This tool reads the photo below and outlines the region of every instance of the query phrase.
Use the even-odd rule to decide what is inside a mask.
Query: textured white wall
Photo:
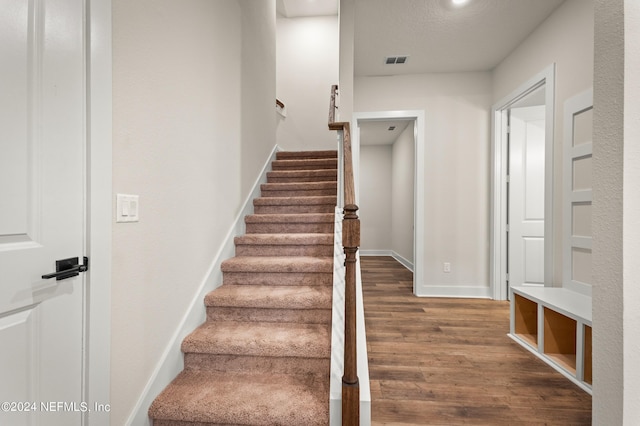
[[[493,103],[497,102],[517,89],[521,85],[551,64],[556,62],[556,74],[554,144],[554,171],[555,180],[553,201],[554,205],[554,283],[560,283],[562,279],[562,158],[563,117],[564,102],[569,98],[593,86],[593,45],[594,29],[593,0],[568,0],[563,4],[493,71]]]
[[[336,133],[328,131],[327,124],[331,86],[338,83],[339,35],[339,24],[337,16],[301,18],[286,18],[277,16],[277,97],[285,103],[287,116],[278,118],[277,133],[278,144],[286,150],[336,149]]]
[[[412,121],[401,134],[392,146],[392,156],[391,221],[391,250],[413,263],[414,259],[414,175],[415,149],[414,125]]]
[[[168,0],[113,0],[113,192],[140,194],[140,223],[113,224],[113,246],[111,392],[111,420],[114,425],[125,424],[207,271],[247,193],[246,189],[275,143],[274,102],[275,90],[275,2],[266,2],[189,0],[177,2]]]
[[[417,283],[418,287],[436,286],[441,288],[474,287],[479,290],[473,294],[481,294],[488,291],[488,261],[489,141],[489,119],[491,103],[491,77],[489,72],[456,74],[430,74],[387,77],[355,77],[354,112],[409,110],[425,110],[425,158],[417,158],[417,165],[425,170],[424,194],[426,206],[425,217],[425,257],[414,262],[422,262],[425,273],[425,283]],[[442,273],[442,262],[451,262],[452,273]],[[361,174],[360,183],[365,182]]]
[[[634,0],[597,1],[595,11],[594,144],[593,160],[594,168],[593,234],[594,238],[593,335],[594,366],[593,403],[593,425],[636,425],[640,416],[640,368],[637,360],[640,349],[640,312],[638,305],[640,290],[638,285],[640,248],[640,189],[640,149],[638,143],[640,136],[640,76],[640,48],[637,41],[640,37],[640,5]]]
[[[360,146],[360,192],[359,215],[361,222],[361,250],[390,250],[392,243],[391,234],[392,198],[391,193],[392,183],[392,145],[382,145],[380,146]]]

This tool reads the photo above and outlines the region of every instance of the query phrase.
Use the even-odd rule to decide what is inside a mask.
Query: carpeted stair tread
[[[276,309],[332,309],[332,288],[324,286],[250,286],[230,286],[224,285],[207,294],[205,298],[205,306],[210,307],[234,307]]]
[[[296,197],[263,197],[254,199],[254,213],[259,214],[296,214],[319,213],[330,213],[335,211],[336,200],[336,196],[298,196]]]
[[[331,273],[333,270],[333,259],[329,258],[304,256],[286,256],[238,256],[222,261],[221,267],[223,272],[241,272],[264,273],[296,273],[300,272],[309,273]]]
[[[272,163],[272,170],[307,170],[330,169],[337,169],[337,158],[332,158],[326,159],[308,159],[274,160]]]
[[[336,202],[336,196],[298,196],[294,197],[262,197],[254,199],[254,206],[258,206],[273,205],[277,206],[314,205],[331,205],[335,206]]]
[[[242,245],[254,244],[259,245],[310,245],[314,244],[325,245],[329,245],[333,246],[333,234],[317,233],[300,233],[296,234],[286,233],[280,234],[272,233],[260,234],[257,233],[253,234],[246,234],[235,238],[235,245]]]
[[[295,159],[301,159],[299,158],[308,159],[331,158],[337,158],[338,154],[336,150],[326,150],[322,151],[280,151],[276,153],[276,160]]]
[[[262,233],[333,233],[335,218],[333,213],[308,213],[306,214],[259,214],[245,216],[246,234]]]
[[[337,185],[335,181],[330,182],[308,182],[286,183],[267,183],[261,185],[261,193],[263,197],[283,197],[318,196],[336,196],[337,192]]]
[[[236,256],[307,256],[322,257],[333,256],[333,234],[324,233],[250,233],[235,238]]]
[[[245,224],[268,223],[278,223],[282,224],[299,223],[335,223],[335,218],[333,213],[310,213],[308,214],[256,214],[245,216]]]
[[[321,181],[325,182],[330,181],[337,181],[337,169],[322,169],[318,170],[283,170],[267,172],[267,183],[302,182],[316,182]]]
[[[327,380],[319,376],[311,375],[257,374],[230,372],[201,371],[183,371],[174,380],[156,399],[149,410],[150,416],[155,419],[154,426],[202,425],[209,424],[238,425],[303,425],[308,426],[328,424],[329,414],[329,385]]]
[[[182,352],[189,353],[224,354],[228,355],[297,358],[330,358],[330,325],[324,324],[241,322],[237,321],[219,322],[207,321],[187,336],[182,343]]]

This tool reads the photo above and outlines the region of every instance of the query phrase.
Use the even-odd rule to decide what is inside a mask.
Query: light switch
[[[139,195],[123,194],[117,194],[116,199],[116,222],[138,222],[139,220],[138,212],[139,212]]]

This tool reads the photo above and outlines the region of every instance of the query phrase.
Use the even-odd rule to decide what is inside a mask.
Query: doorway
[[[493,158],[491,257],[491,283],[494,300],[508,300],[510,286],[543,286],[551,284],[553,271],[553,217],[552,213],[553,181],[554,65],[552,65],[495,105],[492,110]]]
[[[353,114],[353,141],[352,146],[354,162],[354,171],[356,195],[356,201],[360,206],[362,185],[361,176],[362,131],[364,126],[366,135],[367,129],[373,129],[373,133],[382,132],[387,132],[390,126],[405,126],[404,133],[408,132],[412,133],[410,153],[406,153],[406,141],[396,147],[397,161],[410,158],[413,164],[413,172],[411,177],[404,176],[406,171],[400,171],[395,178],[397,182],[411,180],[410,185],[404,185],[402,191],[391,191],[391,185],[388,181],[390,194],[394,192],[390,198],[404,206],[405,211],[395,212],[391,220],[392,204],[389,210],[389,223],[394,220],[397,224],[397,230],[396,241],[392,247],[398,247],[396,259],[413,271],[413,294],[420,296],[420,287],[424,280],[422,267],[424,256],[424,170],[419,166],[424,155],[424,111],[383,111],[381,112],[357,113]],[[391,170],[393,161],[393,149],[390,145],[386,147],[370,150],[370,154],[382,150],[390,152],[387,161]],[[373,156],[381,158],[385,155],[379,152]],[[386,174],[391,178],[391,171]],[[365,215],[364,210],[359,216]]]

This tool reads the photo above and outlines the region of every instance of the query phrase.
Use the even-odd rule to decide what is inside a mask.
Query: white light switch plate
[[[116,222],[139,222],[139,195],[123,194],[117,194],[116,199]]]

